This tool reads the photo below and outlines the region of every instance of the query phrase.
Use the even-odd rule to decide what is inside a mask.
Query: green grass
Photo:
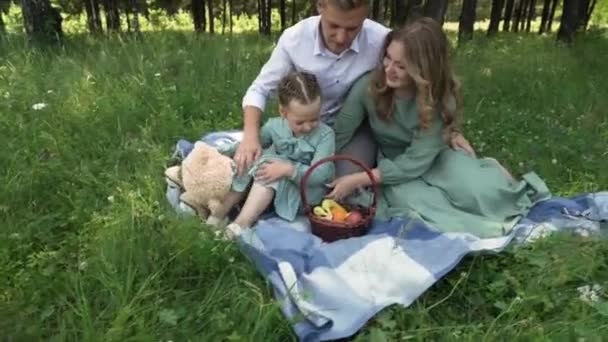
[[[85,341],[286,341],[295,339],[288,322],[283,317],[269,287],[233,244],[212,241],[195,220],[177,218],[165,201],[162,172],[177,138],[194,139],[208,131],[241,127],[240,98],[271,50],[271,41],[251,35],[207,37],[184,32],[148,32],[140,42],[118,37],[97,40],[84,36],[72,36],[62,49],[25,47],[22,36],[14,35],[0,42],[0,275],[0,331],[6,340]],[[465,86],[465,133],[481,155],[496,157],[517,174],[535,169],[558,196],[608,189],[608,94],[605,82],[608,78],[608,32],[596,31],[578,38],[571,48],[556,45],[553,38],[534,35],[500,35],[494,40],[480,38],[456,50],[456,68]],[[589,339],[608,334],[608,303],[605,290],[595,306],[580,301],[577,286],[597,284],[608,287],[607,242],[560,235],[525,248],[511,249],[497,256],[472,256],[406,309],[393,307],[384,311],[357,336],[358,340],[443,339],[574,339],[582,336]],[[48,104],[43,110],[31,109],[37,103]]]

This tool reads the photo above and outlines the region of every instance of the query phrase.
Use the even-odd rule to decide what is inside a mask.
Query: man
[[[384,40],[390,29],[367,18],[369,10],[368,0],[318,0],[318,10],[320,15],[307,18],[284,31],[270,57],[246,93],[243,99],[244,123],[243,138],[234,158],[237,164],[239,174],[245,172],[260,155],[262,150],[259,140],[260,121],[268,98],[274,91],[280,79],[290,71],[294,70],[311,72],[316,75],[321,87],[323,101],[321,111],[322,120],[331,126],[351,85],[363,74],[376,67],[380,59],[380,53]],[[337,153],[353,156],[371,166],[376,162],[376,148],[368,124],[363,124],[350,143]],[[336,167],[336,175],[343,175],[358,171],[357,167],[346,162],[337,162]],[[452,139],[452,146],[474,153],[468,142],[459,134]]]

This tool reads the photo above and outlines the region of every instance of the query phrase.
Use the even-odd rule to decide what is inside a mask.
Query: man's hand
[[[256,181],[259,181],[266,184],[271,183],[285,177],[289,177],[294,173],[295,167],[292,163],[276,160],[271,160],[259,166],[256,172],[255,177]]]
[[[233,158],[236,163],[237,167],[237,174],[241,176],[246,173],[253,163],[258,159],[261,154],[262,150],[259,140],[258,136],[244,136]]]
[[[462,150],[466,153],[473,157],[477,157],[474,150],[470,144],[464,137],[461,133],[457,132],[452,132],[450,135],[450,144],[453,149],[458,149]]]

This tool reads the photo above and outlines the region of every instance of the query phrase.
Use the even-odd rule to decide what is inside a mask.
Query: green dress
[[[279,117],[275,117],[268,120],[262,127],[260,133],[260,143],[263,149],[263,153],[245,175],[233,177],[232,190],[238,192],[246,191],[253,178],[258,167],[269,160],[281,160],[293,163],[296,169],[293,177],[287,177],[269,185],[276,190],[273,202],[275,212],[281,218],[291,221],[302,211],[300,188],[301,179],[312,164],[321,159],[333,155],[335,150],[335,136],[333,130],[324,123],[320,123],[318,127],[305,136],[299,137],[294,136],[285,119]],[[321,201],[327,190],[326,185],[334,178],[334,167],[332,162],[326,162],[317,167],[308,178],[306,192],[309,205],[316,205]],[[239,143],[219,151],[226,155],[233,156]]]
[[[382,176],[377,218],[404,217],[420,219],[436,229],[445,232],[468,232],[483,238],[500,236],[509,232],[517,222],[537,202],[548,199],[551,195],[545,183],[534,173],[525,174],[520,181],[510,180],[494,160],[470,157],[463,152],[452,149],[444,141],[442,133],[443,123],[438,113],[431,127],[425,130],[420,130],[415,99],[396,99],[393,117],[390,121],[385,121],[378,116],[368,88],[370,75],[368,72],[354,84],[339,114],[334,128],[336,135],[336,147],[339,151],[351,138],[363,120],[367,118],[379,148],[377,166]]]

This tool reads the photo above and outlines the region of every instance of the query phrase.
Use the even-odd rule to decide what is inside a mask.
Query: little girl
[[[320,121],[321,96],[320,87],[314,75],[303,72],[293,72],[284,77],[277,86],[280,117],[271,118],[262,126],[260,134],[260,142],[264,150],[261,156],[244,176],[235,176],[231,191],[226,197],[221,212],[208,218],[207,224],[216,226],[220,224],[234,205],[240,202],[251,183],[251,188],[243,206],[235,220],[226,227],[226,234],[230,237],[238,236],[243,229],[249,228],[268,207],[272,202],[277,216],[292,222],[302,207],[300,192],[300,181],[310,166],[318,160],[333,155],[335,148],[335,136],[332,129]],[[332,162],[327,162],[316,168],[308,179],[306,193],[311,205],[320,202],[325,193],[325,185],[333,179],[334,167]],[[224,154],[233,155],[238,146],[233,146]]]

